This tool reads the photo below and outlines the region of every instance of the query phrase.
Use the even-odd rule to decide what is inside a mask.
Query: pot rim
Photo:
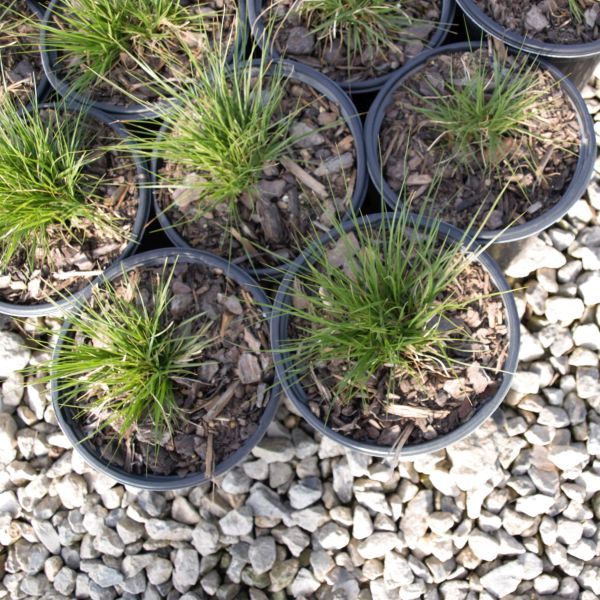
[[[138,206],[131,230],[130,239],[124,249],[112,264],[118,263],[124,258],[132,254],[137,250],[144,233],[150,209],[150,195],[145,184],[147,178],[146,170],[140,157],[132,154],[136,169],[136,182]],[[79,291],[61,299],[33,304],[18,304],[0,300],[0,314],[25,318],[30,317],[59,315],[69,311],[87,291],[103,275],[100,275]],[[124,127],[102,112],[91,107],[85,109],[76,104],[66,103],[67,110],[74,112],[83,112],[86,116],[110,127],[127,144],[130,135]],[[56,103],[45,103],[38,106],[38,110],[60,106],[60,102]],[[111,264],[105,271],[111,268]]]
[[[596,159],[596,139],[593,120],[580,93],[572,81],[564,75],[558,68],[544,60],[532,58],[558,82],[576,114],[580,132],[580,145],[578,161],[572,178],[561,198],[556,204],[538,216],[522,224],[512,226],[503,231],[499,230],[482,230],[478,237],[483,240],[492,240],[496,243],[505,243],[517,241],[538,234],[562,218],[584,194],[592,176]],[[430,59],[436,56],[458,52],[471,52],[485,47],[482,42],[459,42],[425,52],[398,71],[394,75],[380,91],[369,109],[365,124],[365,139],[367,154],[367,163],[371,179],[374,185],[384,197],[388,206],[392,209],[398,204],[398,194],[392,190],[384,176],[379,157],[378,146],[379,136],[386,109],[390,102],[392,93],[407,79],[417,71],[423,68]]]
[[[287,273],[278,290],[273,305],[273,312],[271,320],[271,340],[274,362],[278,380],[284,392],[305,420],[314,428],[327,437],[349,449],[377,457],[392,457],[395,453],[392,447],[357,441],[334,431],[313,413],[307,405],[308,399],[296,373],[288,374],[287,366],[295,361],[281,350],[283,340],[287,339],[289,316],[282,312],[282,308],[291,298],[290,289],[296,274],[314,255],[315,249],[314,245],[297,259]],[[463,439],[474,431],[495,412],[510,389],[513,375],[517,368],[520,342],[520,321],[512,291],[499,267],[487,252],[482,252],[478,257],[478,261],[488,272],[502,299],[507,320],[508,334],[508,353],[503,369],[504,373],[499,387],[494,396],[480,405],[470,419],[455,429],[432,440],[403,446],[399,454],[399,459],[411,459],[440,450]],[[376,225],[382,222],[390,222],[394,213],[379,213],[356,219],[356,225]],[[461,239],[461,231],[440,221],[439,233],[457,241]],[[322,242],[339,239],[339,232],[333,231],[322,237]],[[355,228],[355,221],[345,221],[342,225],[344,231],[348,232]],[[415,218],[411,218],[412,224],[419,228],[427,227],[427,223],[419,222]]]
[[[262,439],[278,408],[280,397],[280,388],[275,382],[268,391],[269,396],[265,405],[256,430],[237,450],[216,466],[213,477],[209,479],[203,473],[193,473],[182,477],[175,475],[140,475],[132,474],[101,459],[95,451],[91,450],[89,442],[81,440],[69,409],[60,404],[60,394],[57,388],[57,380],[51,380],[51,400],[60,428],[69,441],[86,462],[96,469],[123,484],[156,491],[165,491],[201,485],[225,473],[240,463]],[[267,318],[270,304],[265,294],[257,283],[245,272],[236,266],[219,257],[200,250],[175,248],[164,248],[145,252],[125,259],[111,266],[99,279],[94,282],[94,286],[113,280],[124,271],[129,271],[138,267],[164,264],[165,259],[172,264],[175,260],[201,264],[211,268],[222,270],[226,277],[233,280],[249,292],[263,308],[263,315]],[[71,329],[71,323],[67,320],[62,326],[53,353],[54,358],[60,353],[64,338]],[[92,293],[91,285],[79,302],[87,301]]]

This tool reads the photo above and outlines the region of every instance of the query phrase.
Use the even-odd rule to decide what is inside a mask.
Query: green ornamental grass
[[[292,6],[291,12],[295,12],[303,17],[309,30],[315,33],[317,37],[330,45],[339,39],[345,46],[350,61],[355,55],[366,56],[377,56],[390,50],[397,50],[398,41],[410,41],[411,37],[409,28],[423,21],[411,17],[402,7],[402,2],[390,2],[386,0],[297,0]]]
[[[280,106],[285,93],[288,76],[284,73],[281,65],[264,56],[253,65],[251,60],[242,63],[234,56],[233,65],[228,65],[225,51],[215,51],[207,55],[204,68],[198,69],[195,78],[182,84],[175,82],[163,82],[163,95],[168,104],[163,118],[165,132],[156,139],[149,130],[133,142],[132,149],[147,157],[158,156],[164,163],[177,167],[174,175],[166,171],[158,174],[157,187],[192,191],[185,203],[193,202],[199,218],[220,203],[228,203],[234,216],[238,197],[244,192],[252,192],[252,188],[260,179],[264,165],[276,161],[284,156],[298,139],[289,134],[290,127],[300,108],[283,113]]]
[[[464,329],[452,320],[452,313],[464,309],[478,298],[461,298],[456,282],[482,250],[475,248],[466,232],[458,242],[440,233],[439,224],[422,207],[417,218],[429,222],[426,231],[417,232],[410,220],[410,204],[406,203],[395,212],[389,223],[358,225],[348,234],[339,225],[335,226],[339,237],[337,244],[345,256],[344,265],[330,259],[329,246],[322,240],[314,245],[315,260],[297,273],[290,301],[281,309],[294,322],[295,334],[283,345],[283,352],[297,367],[299,376],[326,361],[343,365],[335,375],[339,380],[333,391],[335,401],[347,402],[356,397],[368,397],[367,389],[375,384],[385,369],[388,373],[388,392],[393,393],[397,379],[414,376],[431,369],[449,373],[463,359],[452,350],[470,341]]]
[[[103,181],[102,177],[90,173],[89,168],[98,158],[99,149],[92,144],[96,132],[85,119],[84,112],[74,112],[59,106],[51,110],[39,110],[35,104],[28,112],[19,101],[5,95],[0,106],[0,268],[5,269],[18,253],[23,253],[27,265],[32,266],[37,259],[42,259],[46,265],[52,261],[50,247],[53,242],[68,244],[75,242],[83,243],[83,226],[90,224],[99,229],[120,235],[110,216],[102,206],[97,191]]]
[[[175,380],[196,377],[195,370],[204,364],[203,354],[214,340],[207,335],[213,323],[202,313],[174,324],[169,308],[173,298],[170,287],[175,267],[169,267],[165,261],[162,271],[151,276],[152,296],[150,300],[140,287],[138,278],[125,272],[117,282],[105,282],[95,288],[90,301],[69,317],[71,327],[68,335],[63,336],[60,353],[54,356],[47,366],[49,374],[45,381],[55,380],[64,406],[73,408],[78,418],[95,420],[99,429],[112,430],[118,439],[127,438],[137,427],[149,424],[157,444],[184,415],[176,399]]]
[[[190,52],[190,42],[202,44],[208,34],[217,27],[224,17],[215,11],[190,11],[183,3],[171,0],[66,0],[56,6],[54,19],[49,26],[42,26],[46,33],[47,47],[59,53],[60,64],[67,69],[74,85],[81,89],[109,76],[112,70],[118,65],[127,66],[132,61],[142,68],[155,68],[158,61],[169,59],[173,62],[173,49],[176,44]],[[187,30],[194,33],[191,40]]]
[[[457,72],[452,71],[442,91],[432,83],[424,80],[429,92],[425,94],[411,92],[419,99],[412,108],[426,119],[427,124],[439,133],[433,145],[444,144],[452,152],[451,160],[457,160],[467,167],[472,164],[483,165],[493,170],[506,158],[512,154],[512,139],[521,136],[532,136],[527,126],[537,118],[537,106],[548,90],[540,82],[538,67],[534,62],[527,62],[521,57],[504,59],[495,53],[490,57],[482,49],[477,58],[475,53],[471,55],[476,64],[467,66]]]
[[[568,7],[571,14],[574,20],[578,23],[583,20],[584,12],[582,5],[580,0],[568,0]]]

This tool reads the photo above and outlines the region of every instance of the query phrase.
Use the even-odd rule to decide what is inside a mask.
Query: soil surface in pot
[[[267,267],[276,265],[295,256],[304,246],[304,240],[314,234],[329,231],[336,213],[343,214],[349,210],[356,183],[356,145],[349,127],[342,119],[339,105],[326,98],[310,86],[291,79],[281,104],[281,114],[288,114],[301,107],[290,129],[290,135],[301,136],[286,158],[275,164],[265,165],[257,184],[234,201],[235,215],[231,203],[222,203],[209,212],[200,213],[193,194],[184,189],[162,188],[157,190],[160,205],[177,231],[191,246],[209,251],[229,259],[242,266]],[[164,181],[179,181],[190,175],[189,169],[167,163],[158,170]]]
[[[472,417],[477,408],[493,397],[502,380],[502,374],[496,371],[503,368],[508,352],[508,332],[503,303],[500,297],[481,297],[496,292],[489,275],[479,263],[472,263],[446,292],[459,301],[473,299],[467,309],[445,315],[448,320],[467,332],[459,337],[460,352],[454,355],[464,365],[421,365],[420,375],[412,376],[395,372],[391,367],[382,367],[363,393],[336,400],[334,392],[340,374],[349,367],[346,361],[324,361],[310,365],[311,370],[299,378],[307,396],[309,409],[332,430],[356,441],[383,446],[394,446],[401,438],[404,445],[431,440],[452,431]],[[296,336],[299,327],[307,324],[291,319],[289,327],[290,338]],[[304,374],[305,365],[298,365]]]
[[[399,68],[406,62],[428,47],[428,42],[435,33],[439,23],[441,14],[441,0],[408,0],[402,2],[402,12],[414,21],[402,39],[392,40],[390,35],[389,44],[379,49],[370,47],[367,40],[361,40],[363,52],[351,54],[340,37],[330,38],[322,33],[311,30],[311,24],[305,15],[301,15],[292,8],[299,0],[275,0],[262,5],[260,15],[264,22],[271,23],[274,30],[273,44],[279,54],[306,64],[320,71],[335,81],[342,82],[359,82],[379,77]]]
[[[178,28],[172,39],[165,43],[165,52],[170,57],[167,64],[162,57],[143,45],[136,46],[133,42],[129,53],[121,52],[119,59],[104,79],[98,79],[90,86],[77,90],[92,97],[95,102],[103,102],[118,106],[130,105],[137,100],[143,104],[155,102],[164,90],[158,89],[146,72],[132,56],[142,63],[146,64],[164,81],[180,82],[193,75],[193,67],[186,51],[191,52],[195,60],[201,61],[202,54],[206,51],[203,34],[194,27],[189,25]],[[230,43],[235,33],[237,4],[234,0],[192,0],[188,2],[182,2],[191,16],[207,12],[215,22],[206,26],[218,32],[223,44]],[[85,60],[79,57],[58,54],[54,67],[58,76],[69,85],[74,85],[85,66]],[[53,20],[60,26],[61,22],[58,16]]]
[[[86,150],[99,149],[98,158],[83,169],[94,187],[93,200],[110,219],[113,226],[110,231],[82,219],[73,229],[71,233],[53,225],[47,228],[49,255],[40,248],[36,253],[33,263],[28,263],[24,252],[16,253],[6,270],[0,272],[0,300],[15,304],[28,305],[60,300],[63,296],[80,291],[121,255],[129,241],[139,204],[137,184],[138,180],[136,167],[129,155],[102,151],[107,145],[115,143],[117,136],[110,127],[91,119],[83,125],[88,129],[89,141]],[[42,114],[49,117],[49,109],[45,109]],[[94,184],[98,178],[103,178],[99,185]],[[82,195],[82,202],[88,201]]]
[[[538,217],[559,202],[571,182],[578,161],[580,129],[575,111],[567,95],[549,73],[541,69],[533,71],[539,82],[535,90],[547,90],[536,102],[532,110],[536,116],[518,132],[505,137],[506,151],[502,160],[485,163],[476,146],[468,157],[457,157],[452,144],[452,132],[445,132],[426,120],[415,108],[424,105],[423,97],[432,96],[432,89],[443,95],[449,94],[448,81],[458,85],[484,64],[491,71],[485,50],[473,52],[460,52],[434,57],[396,88],[386,109],[379,136],[386,181],[396,193],[405,188],[415,205],[415,213],[426,198],[434,177],[441,178],[436,193],[436,213],[447,222],[465,230],[479,209],[475,225],[479,225],[489,216],[485,229],[496,230],[512,224],[521,224]],[[494,202],[501,196],[493,211]]]
[[[600,4],[595,0],[578,0],[581,8],[581,18],[574,18],[569,9],[569,0],[473,0],[488,16],[510,31],[544,42],[563,45],[587,43],[600,39]]]
[[[241,447],[256,430],[269,396],[273,372],[271,357],[269,353],[268,326],[261,309],[248,291],[224,275],[222,271],[199,264],[180,263],[175,267],[171,285],[171,299],[165,324],[175,328],[186,320],[203,313],[212,324],[206,336],[215,340],[198,359],[205,364],[192,370],[195,375],[172,382],[182,414],[180,419],[172,424],[172,435],[167,430],[158,445],[154,442],[152,422],[137,425],[126,439],[117,443],[117,430],[102,428],[103,414],[87,414],[79,423],[85,435],[92,435],[87,442],[93,446],[97,454],[112,465],[138,475],[152,474],[184,476],[201,472],[209,477],[216,466]],[[153,295],[164,272],[164,267],[142,267],[128,273],[129,285],[121,279],[113,283],[115,290],[126,299],[131,297],[131,285],[136,285],[150,314],[153,308]]]
[[[32,21],[39,19],[37,14],[31,10],[25,0],[18,0],[8,3],[9,9],[4,6],[0,7],[0,50],[1,62],[0,67],[5,77],[9,93],[26,104],[34,96],[36,82],[39,82],[43,75],[43,70],[38,45],[38,33]],[[0,101],[4,91],[0,90]]]

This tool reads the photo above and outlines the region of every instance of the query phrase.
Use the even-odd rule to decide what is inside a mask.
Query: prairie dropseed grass
[[[117,234],[118,229],[111,221],[110,215],[101,206],[97,192],[103,177],[90,174],[87,168],[98,159],[98,150],[93,143],[96,132],[85,119],[85,113],[71,111],[58,105],[48,109],[38,109],[36,103],[28,112],[19,101],[4,96],[0,107],[0,268],[5,269],[18,252],[24,253],[25,263],[31,265],[40,254],[45,261],[51,262],[50,241],[61,240],[68,244],[82,237],[81,224],[85,222]]]
[[[73,409],[79,418],[88,417],[98,421],[100,429],[111,428],[118,439],[123,439],[137,427],[148,424],[157,443],[166,432],[171,432],[178,419],[182,418],[174,386],[176,378],[195,377],[195,369],[205,363],[200,360],[204,351],[214,341],[206,334],[213,324],[201,313],[174,324],[170,308],[173,297],[170,287],[175,267],[169,269],[166,263],[161,271],[151,275],[143,284],[151,289],[150,298],[141,288],[139,278],[124,272],[117,282],[105,282],[94,288],[91,300],[70,317],[71,330],[62,337],[60,350],[47,365],[49,373],[46,380],[55,380],[64,405]]]

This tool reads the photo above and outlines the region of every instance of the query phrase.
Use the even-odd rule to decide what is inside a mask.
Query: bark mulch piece
[[[469,340],[459,337],[460,351],[454,356],[467,365],[448,365],[446,370],[440,365],[421,365],[420,376],[408,376],[402,373],[394,374],[391,368],[383,366],[362,396],[335,398],[334,392],[339,376],[349,365],[344,361],[331,361],[315,363],[300,379],[307,395],[310,410],[332,430],[356,441],[384,446],[393,446],[401,440],[402,445],[427,441],[452,431],[471,418],[478,407],[493,397],[502,380],[502,374],[497,372],[505,364],[508,348],[508,332],[502,300],[498,297],[481,298],[495,291],[490,276],[480,264],[474,262],[459,277],[448,293],[455,293],[457,301],[474,298],[468,309],[445,315],[449,321],[466,331]],[[294,336],[299,324],[293,318],[290,322],[290,336]]]
[[[277,265],[297,254],[306,237],[312,237],[314,231],[323,232],[329,231],[336,213],[343,214],[349,210],[356,182],[356,144],[349,127],[342,120],[339,106],[305,84],[291,80],[281,105],[281,115],[294,112],[299,102],[302,107],[290,129],[290,135],[301,137],[289,155],[277,164],[265,165],[258,183],[235,201],[236,212],[233,216],[230,203],[222,203],[209,212],[199,213],[193,190],[160,188],[156,192],[162,209],[179,234],[192,246],[213,252],[243,266],[267,267]],[[165,181],[185,181],[185,177],[195,176],[180,166],[167,163],[158,170]]]
[[[337,38],[332,41],[328,39],[322,39],[312,31],[306,17],[297,13],[292,8],[299,0],[276,0],[265,4],[266,8],[261,9],[265,22],[273,21],[275,34],[273,41],[276,50],[281,54],[315,68],[335,81],[342,82],[358,82],[381,76],[397,69],[428,47],[428,42],[435,33],[441,16],[441,0],[408,0],[402,3],[402,11],[410,18],[415,19],[415,24],[407,28],[405,39],[393,41],[393,47],[382,47],[378,52],[365,41],[363,52],[350,56],[342,40]]]
[[[570,13],[568,0],[475,0],[476,4],[487,14],[504,27],[519,34],[544,42],[563,45],[587,43],[600,39],[600,4],[595,0],[579,0],[584,18],[580,21],[575,20]]]
[[[155,102],[164,91],[156,86],[142,67],[126,53],[121,53],[119,60],[105,78],[94,82],[91,86],[79,91],[91,96],[95,102],[109,103],[115,106],[124,106],[131,105],[135,98],[143,103]],[[193,67],[184,46],[189,48],[195,59],[201,61],[202,54],[206,51],[203,34],[191,26],[179,28],[177,34],[180,39],[175,36],[167,46],[168,65],[161,56],[152,54],[150,50],[140,47],[133,49],[137,59],[145,63],[164,81],[181,82],[193,75]],[[233,0],[193,0],[184,4],[190,15],[196,15],[205,12],[211,15],[215,14],[215,26],[221,37],[224,45],[235,36],[237,3]],[[63,57],[59,55],[55,65],[59,78],[68,83],[81,74],[81,59],[77,57]],[[55,17],[54,21],[60,26],[60,19]],[[224,24],[218,24],[222,18]]]
[[[130,240],[133,225],[139,205],[137,169],[130,156],[113,152],[102,152],[96,160],[85,168],[86,175],[104,179],[94,192],[94,199],[113,219],[114,231],[99,229],[93,224],[82,220],[73,231],[72,235],[58,227],[48,227],[49,255],[39,248],[32,265],[27,264],[24,252],[16,253],[5,272],[0,272],[0,299],[6,302],[27,305],[56,300],[61,296],[77,292],[86,286],[121,255]],[[92,119],[84,123],[89,129],[90,140],[87,149],[101,148],[115,142],[116,133],[109,127]]]
[[[425,199],[434,175],[441,177],[435,209],[440,218],[460,228],[466,228],[482,205],[475,224],[479,225],[489,216],[485,229],[494,230],[513,224],[522,224],[539,216],[559,202],[570,183],[576,169],[580,144],[580,130],[575,111],[568,97],[553,77],[541,68],[535,72],[540,81],[536,90],[548,90],[533,106],[537,117],[526,125],[527,132],[506,137],[507,156],[493,169],[486,167],[476,148],[468,160],[454,159],[451,132],[442,139],[440,131],[412,107],[424,105],[421,97],[432,95],[432,84],[441,94],[448,94],[447,82],[451,80],[452,71],[455,86],[466,69],[471,72],[487,63],[485,49],[474,52],[456,53],[434,57],[421,69],[404,82],[393,94],[381,127],[380,138],[386,180],[394,191],[400,191],[405,183],[415,202],[415,212]],[[490,214],[493,204],[501,194],[501,200]]]
[[[210,477],[216,466],[241,447],[256,430],[268,399],[273,375],[272,359],[268,351],[268,325],[263,316],[262,309],[248,292],[218,270],[198,264],[177,264],[171,283],[171,300],[167,318],[173,327],[192,317],[203,313],[212,323],[206,337],[216,339],[199,359],[204,365],[195,369],[195,375],[172,382],[183,417],[172,424],[172,434],[166,431],[159,443],[154,439],[152,423],[148,422],[134,428],[128,438],[119,442],[117,429],[102,428],[103,414],[87,415],[79,421],[85,436],[89,435],[88,441],[107,462],[132,474],[176,475],[181,477],[200,472]],[[148,309],[152,310],[153,292],[164,273],[164,268],[144,267],[128,273],[129,282],[137,285]],[[132,295],[122,279],[112,283],[115,290],[128,298]]]
[[[6,80],[9,93],[25,103],[34,96],[36,83],[40,81],[44,74],[38,46],[38,39],[39,35],[31,20],[38,20],[38,15],[32,11],[24,0],[17,0],[9,4],[11,8],[4,13],[5,7],[0,7],[0,51],[1,60],[0,67]],[[0,90],[0,100],[2,96],[2,90]]]

